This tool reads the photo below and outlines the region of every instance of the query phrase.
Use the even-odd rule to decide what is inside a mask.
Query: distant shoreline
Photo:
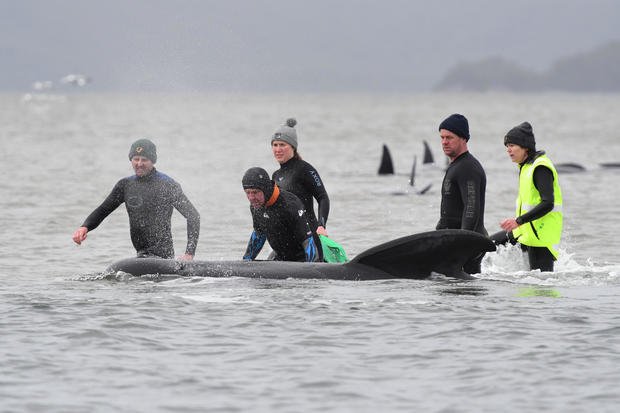
[[[519,63],[498,57],[493,57],[474,62],[462,62],[451,68],[432,90],[440,92],[451,91],[475,91],[479,92],[494,91],[529,92],[563,91],[568,92],[620,92],[620,41],[615,41],[601,46],[588,52],[556,60],[547,71],[539,73],[526,69]]]

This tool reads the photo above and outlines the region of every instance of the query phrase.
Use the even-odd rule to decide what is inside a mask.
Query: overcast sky
[[[608,0],[261,0],[0,0],[0,90],[28,91],[34,81],[56,80],[69,73],[83,73],[95,79],[89,88],[96,90],[125,91],[151,90],[162,91],[348,92],[352,91],[405,92],[430,90],[447,70],[459,62],[499,56],[517,61],[527,68],[544,71],[554,59],[590,50],[605,43],[620,39],[620,0]]]

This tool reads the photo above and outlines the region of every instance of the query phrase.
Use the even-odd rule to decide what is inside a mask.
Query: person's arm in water
[[[554,186],[553,188],[554,179],[553,172],[548,168],[544,166],[540,166],[535,169],[533,176],[534,184],[539,193],[542,201],[530,211],[516,218],[510,218],[501,222],[500,225],[504,231],[508,232],[513,230],[523,224],[540,218],[554,209]]]
[[[244,260],[254,260],[261,251],[266,239],[266,234],[258,230],[254,229],[252,233],[245,253],[243,257]]]
[[[330,209],[330,201],[323,182],[318,173],[310,164],[309,167],[302,176],[303,176],[304,185],[317,201],[318,209],[317,222],[318,220],[317,234],[321,235],[328,236],[325,229]]]
[[[103,220],[119,206],[121,205],[124,199],[124,180],[121,180],[116,184],[111,192],[102,203],[102,204],[93,211],[86,219],[82,225],[73,233],[73,240],[76,244],[80,245],[87,237],[88,232],[93,230],[99,226]]]
[[[178,186],[179,193],[175,197],[175,201],[173,205],[187,220],[187,244],[185,254],[177,259],[181,260],[191,260],[194,258],[200,231],[200,215],[196,209],[183,192],[180,186]]]

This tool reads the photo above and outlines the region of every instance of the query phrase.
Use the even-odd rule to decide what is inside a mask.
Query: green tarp
[[[322,247],[324,260],[329,263],[349,262],[346,256],[346,254],[343,247],[331,239],[322,235],[319,235]]]

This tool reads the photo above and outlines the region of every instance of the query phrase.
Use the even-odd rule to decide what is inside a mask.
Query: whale
[[[429,145],[426,140],[423,140],[424,149],[423,162],[424,165],[429,164],[434,164],[434,158],[431,150]]]
[[[445,229],[409,235],[380,244],[361,253],[347,263],[311,263],[262,260],[250,261],[241,260],[233,261],[221,261],[179,260],[155,258],[127,258],[115,262],[106,269],[106,274],[126,273],[133,276],[154,275],[175,275],[193,277],[236,277],[278,279],[321,279],[362,281],[369,280],[398,279],[424,279],[434,274],[465,280],[475,279],[475,277],[464,272],[462,268],[465,262],[486,252],[495,251],[495,244],[487,237],[473,231],[450,229]]]
[[[573,173],[577,173],[586,171],[586,168],[580,164],[567,162],[568,163],[558,163],[554,165],[557,172],[558,173],[562,174]]]
[[[378,171],[378,175],[394,175],[394,168],[392,158],[389,150],[386,144],[383,144],[382,153],[380,164]]]
[[[386,193],[390,195],[406,195],[413,194],[422,195],[429,191],[432,186],[430,183],[420,189],[415,186],[415,180],[417,164],[417,156],[414,155],[412,167],[409,175],[408,188],[389,189],[381,191],[381,193]],[[393,163],[389,149],[386,144],[383,144],[382,155],[379,169],[378,170],[378,175],[395,175]],[[432,163],[432,154],[425,153],[427,149],[429,152],[428,145],[424,140],[425,149],[424,162],[427,163],[429,155]]]

